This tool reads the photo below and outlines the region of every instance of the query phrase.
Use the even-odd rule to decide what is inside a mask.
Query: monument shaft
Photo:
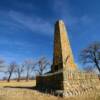
[[[54,41],[54,50],[53,65],[52,70],[53,72],[57,71],[61,69],[68,70],[68,69],[73,70],[77,69],[76,68],[73,57],[72,52],[69,41],[66,29],[64,24],[62,20],[60,20],[56,22],[55,26]]]

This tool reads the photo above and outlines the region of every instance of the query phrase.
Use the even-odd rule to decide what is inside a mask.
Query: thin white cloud
[[[0,45],[8,45],[10,47],[11,46],[13,48],[13,46],[15,46],[18,47],[19,49],[22,49],[22,48],[32,48],[33,47],[33,44],[30,43],[26,41],[13,41],[9,39],[1,39],[1,41],[0,41]],[[34,45],[35,45],[35,44]]]
[[[34,32],[37,32],[41,34],[47,35],[51,35],[52,33],[52,25],[50,24],[51,23],[44,20],[37,16],[35,17],[30,17],[22,14],[18,12],[12,11],[10,11],[9,14],[10,17],[17,22],[21,24],[21,26],[23,26],[30,30]]]

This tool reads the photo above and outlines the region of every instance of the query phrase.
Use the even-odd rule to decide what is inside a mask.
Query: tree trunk
[[[97,68],[100,74],[100,68],[98,64],[96,64]]]
[[[17,82],[20,82],[20,78],[21,78],[19,74],[18,77]]]
[[[10,72],[10,74],[7,81],[10,82],[11,74]]]
[[[29,73],[27,73],[26,80],[27,81],[29,81]]]
[[[96,66],[100,74],[100,68],[97,60],[95,60]]]

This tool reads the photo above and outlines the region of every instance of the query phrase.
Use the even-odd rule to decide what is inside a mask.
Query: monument
[[[57,92],[57,91],[61,91],[62,96],[79,95],[83,93],[86,93],[87,95],[87,91],[93,90],[99,82],[98,76],[96,74],[92,73],[80,72],[77,68],[76,64],[75,64],[72,52],[69,41],[68,36],[68,34],[63,21],[62,20],[58,20],[55,25],[54,40],[54,48],[53,59],[53,63],[51,67],[51,71],[48,73],[44,75],[38,76],[36,78],[36,84],[37,88],[41,89],[45,89],[44,88],[49,90],[53,90]]]

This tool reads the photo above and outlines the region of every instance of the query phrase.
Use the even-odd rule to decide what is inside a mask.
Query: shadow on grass
[[[36,86],[32,87],[22,86],[4,86],[4,88],[11,88],[22,89],[26,89],[37,90]]]
[[[31,87],[18,86],[4,86],[4,88],[8,88],[19,89],[29,89],[33,90],[46,94],[55,96],[59,96],[62,97],[62,93],[59,92],[59,93],[60,94],[56,93],[56,90],[48,88],[48,89],[43,88],[39,88],[35,86]]]

